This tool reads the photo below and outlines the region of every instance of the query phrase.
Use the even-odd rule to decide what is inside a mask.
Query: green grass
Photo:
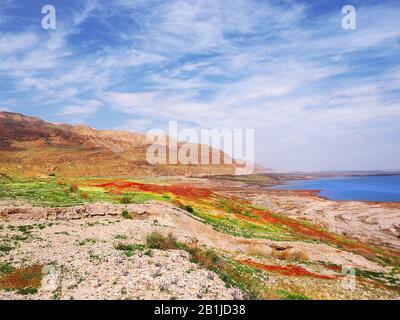
[[[283,225],[264,223],[260,222],[260,224],[238,219],[234,217],[228,216],[216,217],[208,213],[205,213],[199,210],[194,210],[193,214],[200,218],[204,222],[209,224],[217,231],[239,237],[267,239],[277,241],[286,241],[303,240],[301,236],[295,234],[288,228]]]
[[[73,184],[55,178],[39,179],[7,179],[0,176],[0,200],[21,201],[26,202],[34,206],[51,207],[68,207],[80,205],[87,203],[102,202],[131,204],[142,204],[152,200],[166,201],[170,200],[168,196],[149,193],[135,192],[126,193],[122,197],[108,193],[100,188],[94,187],[80,187],[78,182]]]
[[[123,251],[126,256],[132,256],[135,252],[140,251],[144,251],[146,248],[146,246],[142,244],[128,244],[118,243],[115,247],[116,250],[120,250]]]
[[[141,192],[128,192],[130,193],[125,193],[120,199],[120,203],[125,204],[143,204],[153,200],[160,201],[168,201],[170,198],[168,196],[149,193]]]
[[[0,200],[19,200],[24,201],[36,206],[53,207],[61,207],[78,205],[84,202],[80,192],[71,192],[70,185],[58,183],[53,179],[49,179],[45,180],[21,180],[2,183],[0,185]]]
[[[278,290],[277,293],[281,295],[283,300],[311,300],[308,297],[295,293],[290,292],[283,290]]]
[[[400,279],[397,277],[393,275],[387,273],[381,272],[377,272],[366,270],[356,269],[356,273],[355,271],[356,276],[362,277],[368,279],[376,281],[386,286],[393,287],[399,291],[400,293]]]

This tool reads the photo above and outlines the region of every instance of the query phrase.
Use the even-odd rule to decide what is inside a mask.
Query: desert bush
[[[38,291],[38,289],[33,287],[24,287],[26,288],[21,288],[17,290],[17,293],[21,295],[23,295],[36,294]]]
[[[75,184],[71,184],[70,187],[70,189],[69,189],[71,193],[76,193],[78,190],[78,186]]]
[[[185,250],[190,254],[191,258],[191,262],[195,263],[201,266],[210,270],[216,271],[220,269],[226,269],[227,265],[219,256],[215,251],[208,249],[203,249],[197,246],[185,246]]]
[[[13,248],[9,245],[5,243],[1,244],[0,245],[0,252],[8,252],[12,250]]]
[[[116,250],[120,250],[124,252],[125,255],[129,257],[133,255],[136,251],[142,251],[145,249],[145,245],[141,244],[128,244],[118,243],[115,247]]]
[[[300,250],[296,250],[292,252],[291,257],[292,255],[292,260],[307,261],[309,260],[309,256],[308,255],[305,251]]]
[[[170,249],[179,249],[180,245],[176,238],[170,233],[168,236],[164,236],[164,235],[158,232],[151,232],[146,238],[146,245],[151,249],[169,250]]]
[[[193,207],[189,205],[180,205],[179,207],[184,210],[190,213],[193,213],[194,211]]]
[[[132,218],[128,211],[127,210],[123,210],[121,214],[121,216],[125,219],[132,219]]]
[[[183,250],[189,253],[191,262],[198,264],[198,265],[214,272],[219,275],[221,279],[225,282],[227,286],[239,287],[245,294],[247,298],[256,299],[276,299],[280,296],[273,293],[260,282],[259,278],[254,277],[254,270],[246,266],[243,266],[232,260],[222,257],[215,251],[211,249],[206,249],[196,245],[183,243],[179,242],[171,233],[167,236],[157,232],[151,232],[146,239],[146,246],[151,249],[159,249],[163,250],[174,249]]]
[[[0,265],[0,275],[3,274],[8,274],[14,271],[14,267],[10,264],[6,262],[1,262]]]
[[[307,253],[301,250],[292,250],[286,249],[288,250],[284,250],[280,251],[276,250],[272,251],[272,256],[275,258],[282,260],[292,260],[305,261],[309,260]]]
[[[253,255],[251,256],[264,257],[268,257],[269,255],[265,250],[256,245],[251,245],[248,249],[248,254]]]
[[[121,197],[120,202],[122,204],[130,204],[131,202],[131,198],[129,196],[125,195]]]

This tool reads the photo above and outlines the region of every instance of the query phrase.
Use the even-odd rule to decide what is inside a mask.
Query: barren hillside
[[[0,112],[0,173],[24,176],[31,176],[52,175],[68,177],[89,176],[144,176],[169,175],[234,174],[235,165],[230,164],[204,165],[149,165],[146,160],[146,135],[122,131],[102,131],[83,126],[76,126],[48,123],[36,117],[30,117],[19,114],[7,112]],[[221,152],[221,160],[225,155]]]

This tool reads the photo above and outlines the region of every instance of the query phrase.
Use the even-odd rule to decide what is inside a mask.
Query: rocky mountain
[[[236,164],[222,164],[225,154],[220,151],[221,164],[207,165],[187,165],[180,163],[175,165],[163,164],[150,165],[146,159],[146,153],[148,146],[145,135],[123,131],[96,130],[85,126],[75,126],[50,123],[37,118],[9,112],[0,112],[0,173],[25,176],[31,176],[52,175],[68,177],[97,176],[146,176],[169,175],[198,175],[235,174]],[[183,143],[177,143],[178,149]],[[167,155],[170,149],[166,147]]]

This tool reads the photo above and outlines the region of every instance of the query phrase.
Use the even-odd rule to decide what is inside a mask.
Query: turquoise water
[[[366,201],[389,202],[400,202],[400,175],[387,175],[385,176],[372,176],[354,177],[326,178],[311,180],[293,180],[288,182],[288,184],[274,187],[274,189],[289,190],[320,190],[319,195],[332,200],[349,200]]]

